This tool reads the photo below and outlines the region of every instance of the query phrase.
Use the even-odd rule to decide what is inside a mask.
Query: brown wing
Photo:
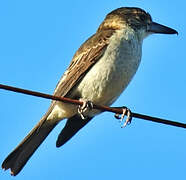
[[[84,77],[87,72],[100,58],[104,53],[109,43],[109,39],[112,35],[115,32],[112,30],[104,30],[106,31],[98,32],[88,39],[78,50],[75,54],[68,68],[57,85],[56,90],[55,88],[54,95],[57,96],[66,96],[69,91]]]

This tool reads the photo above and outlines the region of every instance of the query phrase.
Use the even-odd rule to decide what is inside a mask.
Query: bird
[[[109,106],[113,104],[120,95],[126,88],[138,69],[141,60],[143,39],[152,34],[178,34],[178,32],[171,28],[157,23],[153,21],[151,15],[143,9],[136,7],[120,7],[108,13],[103,21],[99,26],[96,32],[82,44],[73,57],[71,62],[67,69],[62,76],[54,91],[55,96],[67,97],[85,102],[91,102],[96,104]],[[86,110],[81,114],[78,106],[53,100],[51,103],[47,112],[30,132],[22,141],[7,157],[2,164],[2,168],[5,170],[10,169],[11,175],[15,176],[19,173],[36,150],[49,134],[61,120],[67,119],[66,123],[59,135],[56,142],[56,147],[60,147],[73,137],[74,135],[97,115],[101,113],[101,111],[93,109]]]

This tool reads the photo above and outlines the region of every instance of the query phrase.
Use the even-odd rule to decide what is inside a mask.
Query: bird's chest
[[[79,85],[77,89],[81,94],[82,98],[90,100],[95,103],[108,105],[112,104],[127,86],[130,81],[135,73],[138,67],[141,57],[141,44],[137,43],[137,41],[133,40],[124,40],[120,35],[116,34],[110,42],[104,54],[101,58],[90,70],[83,79]]]

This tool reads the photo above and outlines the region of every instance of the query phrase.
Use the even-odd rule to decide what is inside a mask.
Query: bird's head
[[[124,28],[128,28],[132,30],[136,33],[143,39],[149,35],[154,33],[165,34],[178,34],[178,32],[177,31],[173,29],[157,23],[152,21],[150,14],[139,8],[133,7],[122,7],[115,10],[114,10],[108,14],[103,22],[98,29],[98,31],[106,29],[115,29],[115,30]]]

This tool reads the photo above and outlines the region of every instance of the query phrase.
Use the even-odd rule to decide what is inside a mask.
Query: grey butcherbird
[[[62,96],[77,99],[89,100],[96,104],[105,105],[109,106],[115,101],[127,86],[136,72],[140,63],[142,51],[142,43],[144,38],[153,33],[170,34],[177,34],[177,31],[168,27],[153,22],[151,16],[143,10],[139,8],[129,7],[123,7],[115,10],[108,14],[94,35],[89,38],[78,50],[75,54],[68,68],[59,82],[54,92],[54,96]],[[58,147],[62,146],[65,143],[94,117],[95,115],[101,113],[96,110],[91,110],[86,113],[86,119],[82,119],[78,112],[77,106],[56,101],[52,101],[51,105],[46,113],[32,130],[15,149],[14,151],[9,154],[2,164],[2,168],[6,170],[10,169],[13,176],[17,175],[21,170],[31,156],[52,130],[60,121],[66,118],[68,119],[65,126],[59,135],[56,145]]]

